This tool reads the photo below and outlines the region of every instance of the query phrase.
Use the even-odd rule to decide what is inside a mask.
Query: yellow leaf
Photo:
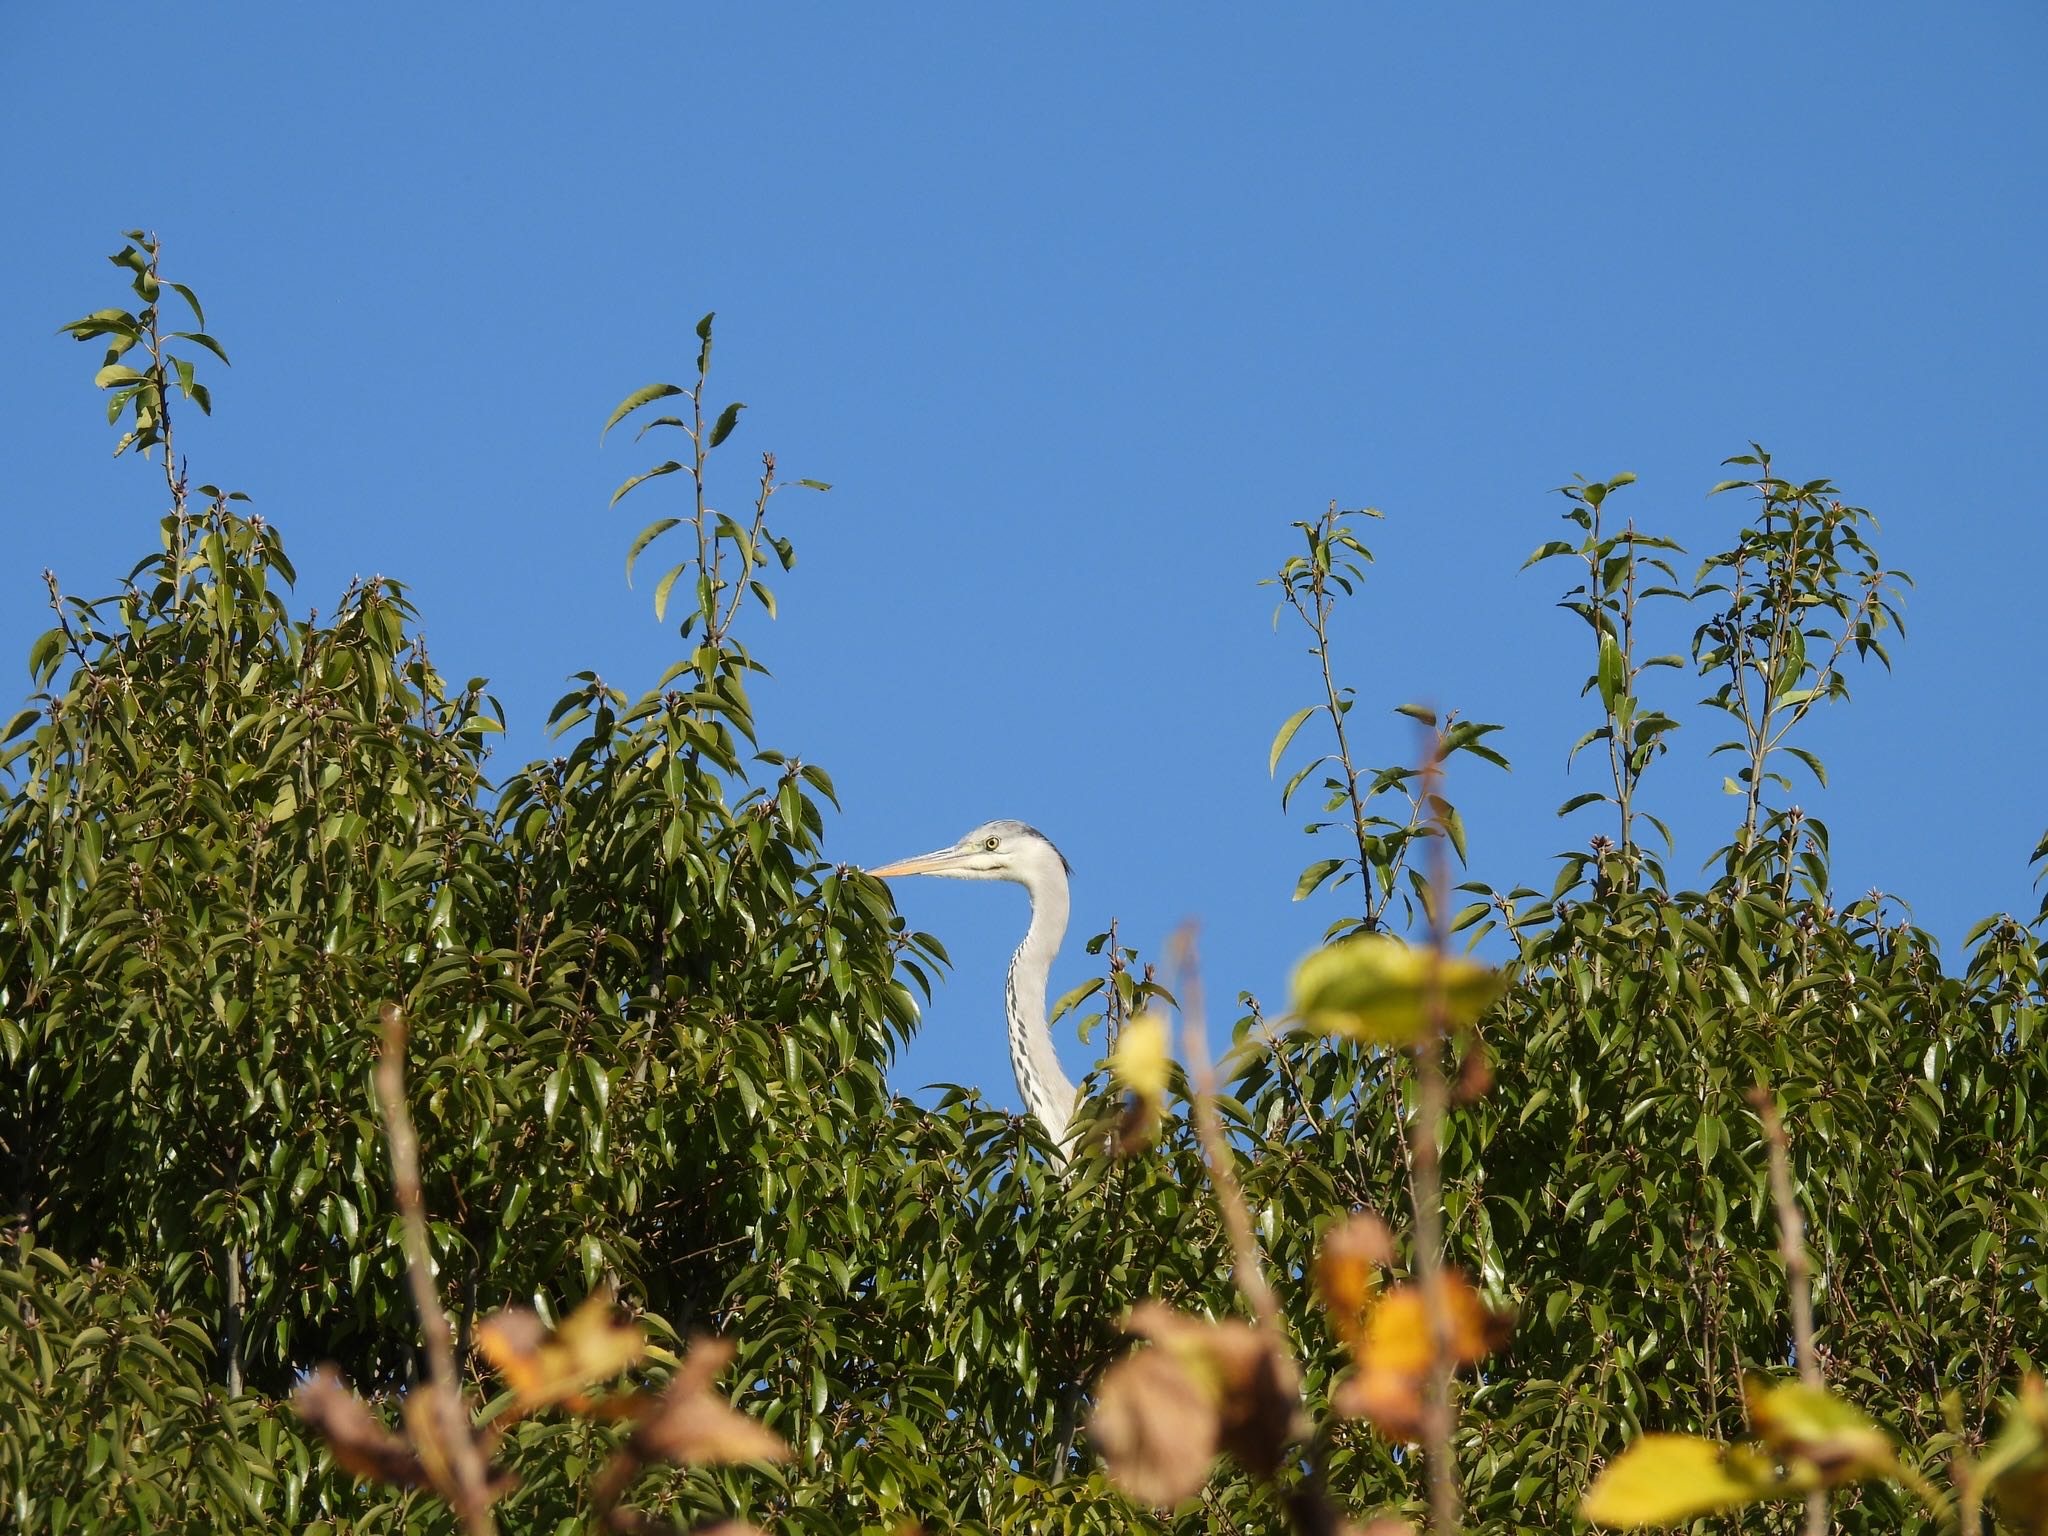
[[[1500,974],[1464,957],[1438,954],[1380,934],[1353,937],[1315,952],[1297,967],[1293,980],[1293,1010],[1310,1028],[1387,1046],[1410,1045],[1430,1028],[1436,993],[1440,987],[1446,1027],[1456,1029],[1471,1026],[1499,994],[1503,984]]]
[[[1169,1026],[1164,1014],[1149,1008],[1135,1017],[1126,1025],[1110,1058],[1111,1073],[1120,1085],[1146,1103],[1157,1104],[1166,1095],[1171,1067]]]
[[[1433,1350],[1429,1313],[1421,1285],[1409,1282],[1391,1289],[1369,1315],[1359,1353],[1361,1364],[1368,1368],[1427,1375]],[[1490,1311],[1473,1287],[1456,1271],[1445,1271],[1440,1275],[1449,1321],[1449,1350],[1457,1364],[1475,1363],[1503,1344],[1512,1322],[1509,1315]]]
[[[1384,1438],[1412,1443],[1421,1436],[1423,1396],[1434,1350],[1434,1336],[1422,1286],[1410,1283],[1392,1288],[1368,1308],[1361,1326],[1339,1331],[1351,1348],[1359,1368],[1339,1384],[1331,1403],[1341,1416],[1367,1419]],[[1490,1310],[1466,1280],[1453,1270],[1440,1276],[1449,1320],[1449,1351],[1455,1364],[1473,1364],[1504,1344],[1512,1325],[1512,1313]]]
[[[516,1394],[522,1412],[558,1403],[577,1404],[585,1387],[616,1377],[646,1355],[646,1340],[639,1326],[619,1314],[609,1291],[593,1292],[552,1334],[529,1308],[507,1308],[489,1317],[477,1328],[476,1345]]]
[[[1348,1346],[1355,1347],[1360,1341],[1369,1306],[1377,1293],[1377,1268],[1392,1266],[1395,1257],[1391,1235],[1381,1219],[1370,1213],[1358,1213],[1332,1229],[1323,1240],[1314,1268],[1314,1281],[1334,1331]]]
[[[2003,1519],[2026,1536],[2048,1536],[2048,1395],[2040,1376],[2031,1374],[2023,1378],[2019,1394],[1998,1436],[1978,1463],[2003,1468],[1992,1481],[1992,1498]]]
[[[1897,1462],[1892,1439],[1857,1407],[1824,1390],[1793,1381],[1774,1384],[1753,1376],[1744,1385],[1751,1422],[1762,1444],[1789,1462],[1805,1462],[1830,1486],[1888,1474]]]
[[[1767,1466],[1752,1453],[1732,1452],[1713,1441],[1685,1435],[1648,1434],[1629,1446],[1601,1472],[1581,1504],[1580,1516],[1596,1524],[1619,1527],[1684,1525],[1697,1517],[1782,1492]]]

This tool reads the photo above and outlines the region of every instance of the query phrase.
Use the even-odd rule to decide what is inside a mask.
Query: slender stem
[[[714,644],[721,645],[735,618],[748,586],[752,571],[759,563],[759,544],[763,532],[768,502],[776,490],[774,454],[765,454],[763,458],[763,468],[749,538],[738,550],[741,566],[739,577],[733,582],[731,599],[714,633]]]
[[[1459,1494],[1453,1451],[1455,1412],[1451,1399],[1452,1323],[1442,1277],[1443,1218],[1442,1205],[1441,1136],[1450,1091],[1442,1070],[1442,1049],[1448,1021],[1441,964],[1448,940],[1448,896],[1447,834],[1438,817],[1432,832],[1432,888],[1428,905],[1432,936],[1429,1027],[1415,1049],[1418,1078],[1418,1131],[1411,1144],[1410,1183],[1415,1215],[1416,1272],[1423,1294],[1432,1336],[1431,1365],[1423,1413],[1425,1459],[1433,1536],[1451,1536],[1459,1524]],[[1424,804],[1440,801],[1441,734],[1432,729],[1422,776]]]
[[[1203,996],[1197,965],[1194,929],[1191,923],[1182,927],[1171,941],[1182,1020],[1183,1051],[1193,1095],[1193,1118],[1233,1254],[1233,1280],[1263,1329],[1268,1330],[1277,1348],[1287,1347],[1277,1299],[1264,1274],[1248,1209],[1235,1172],[1234,1159],[1214,1104],[1217,1087],[1214,1067],[1207,1046]]]
[[[1596,640],[1596,670],[1607,638],[1606,622],[1612,593],[1605,581],[1600,517],[1602,505],[1589,499],[1591,523],[1585,557],[1589,572],[1587,598]],[[1620,848],[1624,870],[1628,867],[1630,851],[1630,800],[1626,756],[1620,720],[1615,708],[1602,695],[1607,724],[1607,745],[1620,823]],[[1628,615],[1631,604],[1625,602],[1618,644],[1623,652],[1624,690],[1632,682],[1627,673],[1632,641]],[[1628,573],[1632,596],[1634,550],[1630,545]]]
[[[1291,581],[1286,587],[1286,595],[1315,636],[1314,652],[1317,657],[1340,762],[1344,772],[1346,792],[1358,854],[1360,879],[1366,895],[1366,927],[1376,929],[1385,902],[1374,902],[1370,842],[1365,804],[1344,721],[1346,712],[1333,673],[1327,624],[1334,602],[1329,592],[1325,564],[1312,553],[1308,568],[1312,604],[1305,605]],[[1333,501],[1321,520],[1321,529],[1311,538],[1312,545],[1325,543],[1335,528],[1337,509]]]
[[[242,1272],[243,1258],[241,1246],[230,1243],[225,1252],[226,1273],[225,1284],[227,1313],[225,1334],[227,1391],[230,1397],[240,1396],[243,1390],[242,1336],[243,1332],[243,1287]]]
[[[1785,1267],[1793,1322],[1796,1360],[1803,1383],[1816,1390],[1825,1387],[1815,1347],[1815,1330],[1811,1299],[1811,1266],[1803,1235],[1803,1224],[1793,1189],[1789,1159],[1789,1141],[1773,1096],[1761,1086],[1751,1090],[1750,1099],[1762,1121],[1769,1155],[1770,1181],[1776,1210],[1780,1251]],[[1806,1529],[1809,1536],[1823,1536],[1828,1529],[1827,1494],[1817,1489],[1806,1496]]]
[[[407,1030],[402,1010],[388,1003],[382,1010],[383,1045],[374,1077],[391,1156],[395,1200],[400,1210],[409,1281],[428,1356],[430,1393],[436,1433],[453,1475],[455,1512],[473,1536],[487,1536],[492,1530],[484,1460],[472,1432],[468,1410],[461,1395],[451,1339],[452,1328],[435,1286],[419,1171],[418,1142],[405,1097],[404,1064]]]
[[[1193,1118],[1219,1208],[1233,1249],[1233,1279],[1276,1356],[1293,1358],[1276,1296],[1265,1276],[1248,1208],[1235,1172],[1234,1159],[1214,1103],[1217,1087],[1214,1065],[1207,1046],[1204,1004],[1197,960],[1194,924],[1186,924],[1175,934],[1168,947],[1177,972],[1175,989],[1182,1013],[1182,1049],[1191,1089]],[[1344,1526],[1325,1488],[1323,1466],[1326,1459],[1319,1440],[1301,1484],[1283,1498],[1290,1525],[1302,1536],[1337,1536]]]
[[[162,299],[160,287],[158,298],[149,302],[146,344],[152,360],[149,377],[156,393],[157,426],[163,449],[163,471],[171,499],[174,524],[173,556],[175,561],[172,606],[174,613],[182,608],[185,557],[188,549],[187,502],[187,477],[178,467],[174,447],[172,418],[169,403],[170,387],[165,367],[158,309]],[[160,242],[152,238],[147,247],[149,253],[148,270],[152,279],[156,278],[160,259]]]
[[[701,365],[696,387],[689,392],[692,405],[692,425],[690,432],[693,448],[692,469],[695,514],[693,520],[697,551],[697,585],[699,593],[699,606],[708,624],[715,616],[715,589],[710,589],[711,571],[707,561],[705,469],[708,451],[705,444],[702,405],[702,395],[708,373]]]
[[[1634,888],[1633,791],[1639,771],[1625,724],[1617,719],[1613,722],[1618,742],[1611,739],[1610,746],[1618,746],[1616,776],[1623,868]],[[1628,557],[1624,570],[1621,616],[1621,645],[1623,660],[1623,696],[1633,703],[1636,672],[1634,665],[1633,620],[1638,556],[1635,542],[1633,518],[1625,524],[1624,536]]]

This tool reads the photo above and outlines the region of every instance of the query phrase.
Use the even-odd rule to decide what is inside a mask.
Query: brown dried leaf
[[[2025,1536],[2048,1536],[2048,1466],[2025,1466],[2004,1471],[1993,1482],[1991,1491],[1993,1503],[2001,1518]]]
[[[410,1445],[383,1425],[365,1402],[343,1384],[335,1366],[323,1364],[298,1387],[293,1397],[294,1411],[326,1440],[336,1465],[358,1476],[404,1487],[426,1486],[428,1478],[423,1464]]]
[[[1452,1091],[1452,1103],[1465,1106],[1484,1098],[1491,1089],[1495,1078],[1483,1041],[1475,1037],[1467,1048],[1459,1064]]]
[[[699,1337],[694,1342],[666,1391],[657,1398],[643,1398],[644,1414],[629,1441],[629,1451],[641,1461],[662,1460],[679,1464],[710,1464],[752,1461],[783,1461],[790,1458],[790,1448],[777,1434],[734,1408],[711,1384],[734,1356],[731,1343]]]
[[[1220,1446],[1246,1469],[1261,1478],[1271,1478],[1284,1460],[1300,1411],[1299,1381],[1292,1360],[1274,1346],[1267,1333],[1239,1323],[1219,1324],[1210,1349],[1225,1387],[1220,1406]]]
[[[1403,1443],[1417,1443],[1423,1432],[1423,1390],[1427,1377],[1404,1372],[1359,1370],[1339,1381],[1331,1396],[1332,1409],[1342,1417],[1365,1419],[1387,1440]]]
[[[646,1356],[646,1338],[638,1325],[620,1313],[610,1292],[601,1290],[589,1296],[552,1334],[532,1310],[521,1307],[507,1308],[485,1319],[476,1331],[476,1345],[514,1392],[522,1413],[558,1403],[585,1407],[584,1388],[616,1377]]]
[[[1124,1328],[1154,1341],[1157,1351],[1140,1350],[1105,1376],[1094,1429],[1120,1485],[1144,1502],[1167,1505],[1200,1490],[1216,1450],[1226,1451],[1257,1476],[1271,1477],[1295,1434],[1300,1385],[1292,1361],[1260,1330],[1240,1321],[1211,1322],[1148,1301],[1133,1309]],[[1117,1446],[1130,1475],[1118,1476],[1110,1445]],[[1170,1372],[1148,1361],[1155,1353],[1174,1369]]]
[[[621,1506],[607,1511],[600,1522],[604,1529],[625,1536],[766,1536],[758,1527],[742,1520],[723,1520],[685,1532],[683,1528],[634,1508]]]
[[[1103,1376],[1088,1429],[1115,1485],[1139,1503],[1166,1509],[1196,1495],[1207,1481],[1218,1447],[1221,1421],[1211,1394],[1171,1352],[1159,1347],[1143,1347],[1111,1367]]]

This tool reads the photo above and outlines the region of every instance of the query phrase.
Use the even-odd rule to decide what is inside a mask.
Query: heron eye
[[[994,851],[999,847],[999,838],[993,836],[986,839],[985,846],[987,850]]]

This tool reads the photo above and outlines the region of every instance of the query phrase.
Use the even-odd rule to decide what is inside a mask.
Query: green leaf
[[[1292,738],[1307,719],[1325,706],[1321,705],[1309,705],[1298,710],[1285,721],[1274,738],[1269,755],[1269,778],[1276,775],[1278,762]]]
[[[619,499],[639,485],[654,478],[674,473],[686,467],[679,461],[669,460],[641,474],[631,477],[621,484],[611,497],[608,507],[615,505]]]
[[[739,413],[746,408],[744,402],[735,402],[727,406],[721,413],[714,426],[710,440],[710,447],[715,448],[719,446],[730,436],[736,425]]]
[[[224,364],[229,364],[229,360],[223,349],[216,340],[201,330],[200,332],[174,332],[170,334],[176,338],[189,341],[210,351]]]
[[[1822,761],[1816,754],[1806,749],[1785,745],[1778,749],[1787,753],[1803,764],[1814,776],[1820,786],[1826,787],[1828,780]]]
[[[181,296],[193,312],[196,321],[203,332],[206,323],[202,306],[193,291],[183,283],[172,282],[167,285]]]
[[[1613,634],[1602,632],[1600,643],[1597,682],[1603,706],[1610,714],[1614,712],[1618,701],[1626,691],[1626,667],[1624,655]]]
[[[1050,1021],[1055,1024],[1069,1011],[1101,990],[1105,983],[1105,978],[1098,976],[1070,990],[1059,999],[1051,1014]]]
[[[1344,863],[1341,859],[1332,858],[1318,861],[1307,866],[1302,872],[1297,882],[1292,899],[1298,901],[1305,899],[1341,868]]]
[[[144,376],[132,367],[119,364],[109,364],[98,371],[94,379],[95,386],[104,389],[141,381]]]
[[[657,538],[684,520],[676,516],[657,520],[650,524],[635,538],[626,557],[625,570],[626,578],[630,587],[635,564],[639,555]]]
[[[37,688],[45,686],[54,674],[65,647],[66,637],[63,628],[53,628],[43,633],[31,646],[28,663],[29,671]]]
[[[672,384],[656,383],[644,387],[629,394],[614,410],[603,425],[600,436],[601,443],[612,427],[629,414],[655,400],[687,393],[680,387]]]
[[[688,561],[673,566],[662,578],[658,584],[654,594],[654,606],[658,622],[663,621],[672,588],[678,578],[688,567]]]
[[[1431,797],[1433,809],[1446,834],[1461,865],[1467,861],[1467,849],[1465,828],[1462,818],[1454,805],[1440,797]]]

